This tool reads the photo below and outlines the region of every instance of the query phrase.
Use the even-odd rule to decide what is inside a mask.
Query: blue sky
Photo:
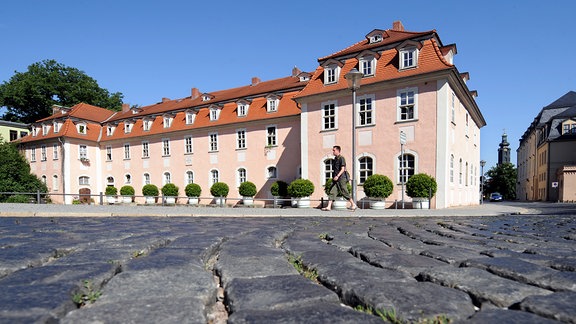
[[[576,43],[573,38],[576,32],[575,5],[573,1],[372,1],[206,1],[170,0],[160,1],[20,0],[3,3],[0,12],[0,82],[8,81],[15,71],[24,72],[29,64],[46,59],[54,59],[63,64],[80,69],[98,81],[100,86],[112,92],[123,92],[127,104],[147,105],[160,101],[162,97],[179,98],[189,96],[192,86],[205,92],[247,85],[254,76],[267,80],[287,76],[295,65],[305,71],[313,71],[317,66],[317,58],[330,54],[361,40],[370,30],[391,28],[393,20],[401,20],[407,31],[436,30],[444,44],[456,43],[458,51],[455,63],[460,72],[470,72],[469,89],[479,91],[477,102],[488,124],[481,131],[481,158],[487,161],[486,169],[496,165],[498,144],[505,128],[512,148],[512,161],[516,163],[518,140],[541,109],[569,91],[576,90]]]

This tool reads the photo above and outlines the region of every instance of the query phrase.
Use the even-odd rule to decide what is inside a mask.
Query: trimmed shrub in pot
[[[107,202],[110,204],[112,204],[116,202],[116,196],[118,192],[117,188],[113,186],[107,186],[105,190],[105,194],[107,197]]]
[[[252,205],[253,203],[253,198],[256,194],[257,193],[257,189],[255,184],[249,181],[248,181],[241,183],[239,187],[239,192],[242,197],[243,197],[243,201],[244,205]]]
[[[436,181],[433,177],[423,173],[419,173],[414,175],[410,177],[406,183],[406,191],[407,195],[413,198],[413,208],[429,208],[429,198],[433,197],[437,190],[437,185]]]
[[[131,203],[133,199],[135,192],[134,188],[130,185],[125,185],[121,187],[120,191],[120,195],[124,196],[123,197],[123,202],[126,203]]]
[[[337,198],[333,203],[332,208],[337,209],[346,209],[347,204],[346,200],[342,198],[342,196],[340,192],[338,192]],[[330,194],[330,190],[333,182],[333,179],[327,179],[324,187],[324,191],[327,196],[331,195]],[[352,186],[350,182],[349,181],[346,185],[349,194],[353,193],[352,192]]]
[[[310,207],[310,202],[308,197],[313,193],[315,188],[313,184],[310,180],[306,179],[297,179],[292,181],[288,187],[288,194],[292,197],[297,199],[297,206],[300,208],[306,207]]]
[[[153,184],[145,184],[142,189],[142,193],[145,198],[146,204],[153,204],[156,202],[156,198],[159,194],[159,190],[157,186]]]
[[[229,192],[229,187],[226,183],[220,182],[216,182],[211,186],[210,191],[211,194],[214,198],[215,196],[216,204],[220,205],[224,205],[225,203],[225,199],[227,196]]]
[[[271,187],[270,189],[272,196],[280,197],[284,197],[288,196],[288,192],[287,187],[288,189],[288,185],[285,181],[279,180],[275,182],[274,182]]]
[[[371,199],[371,209],[385,209],[385,198],[389,197],[393,190],[394,186],[391,180],[386,176],[378,174],[373,174],[368,177],[365,181],[363,185],[365,195]]]
[[[189,204],[196,205],[199,203],[199,198],[201,194],[201,189],[200,185],[193,183],[189,183],[185,188],[185,193],[188,198],[189,196]]]
[[[161,190],[164,197],[165,195],[165,202],[169,204],[174,204],[179,193],[179,189],[175,184],[171,183],[166,183]]]

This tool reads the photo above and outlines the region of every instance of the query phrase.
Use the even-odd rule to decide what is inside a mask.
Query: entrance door
[[[91,200],[91,195],[90,197],[91,191],[89,188],[82,188],[80,189],[79,190],[79,199],[82,204],[90,204]]]

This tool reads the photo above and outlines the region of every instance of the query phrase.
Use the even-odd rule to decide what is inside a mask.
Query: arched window
[[[114,186],[114,178],[112,176],[108,176],[106,180],[107,186]]]
[[[87,176],[83,176],[79,177],[79,185],[88,185],[90,184],[89,179],[91,179]]]
[[[131,182],[131,176],[130,174],[126,174],[125,177],[125,184],[130,184]]]
[[[42,183],[46,185],[47,183],[47,179],[46,175],[42,175],[41,177]]]
[[[275,166],[271,166],[267,168],[267,178],[269,179],[273,179],[277,178],[277,168]]]
[[[451,155],[450,158],[450,182],[453,183],[454,181],[454,155]]]
[[[363,184],[369,176],[373,174],[373,159],[370,157],[364,156],[366,157],[362,157],[358,160],[359,164],[359,184]]]
[[[246,169],[242,168],[239,168],[237,171],[237,184],[238,186],[242,183],[247,181],[247,176]]]
[[[163,177],[163,183],[164,185],[170,183],[171,183],[171,176],[170,172],[164,172]]]
[[[411,154],[407,153],[405,153],[403,157],[404,162],[403,160],[402,162],[402,155],[398,156],[399,161],[398,178],[400,181],[400,183],[404,182],[405,183],[415,172],[415,156]]]
[[[59,186],[58,175],[53,175],[52,182],[52,189],[53,191],[57,191],[59,188]]]
[[[331,158],[324,160],[324,183],[322,184],[325,184],[327,180],[332,178],[333,171],[332,164],[333,159]]]
[[[219,174],[218,170],[211,170],[210,173],[210,186],[217,182],[219,182]]]
[[[189,184],[194,182],[194,175],[192,171],[187,171],[186,174],[186,184]]]
[[[462,174],[463,168],[462,159],[460,159],[459,162],[459,183],[461,186],[462,182],[463,172]]]

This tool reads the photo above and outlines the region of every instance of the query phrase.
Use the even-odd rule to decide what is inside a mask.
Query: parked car
[[[497,201],[502,201],[503,199],[502,195],[500,193],[496,192],[490,194],[490,201],[499,202]]]

